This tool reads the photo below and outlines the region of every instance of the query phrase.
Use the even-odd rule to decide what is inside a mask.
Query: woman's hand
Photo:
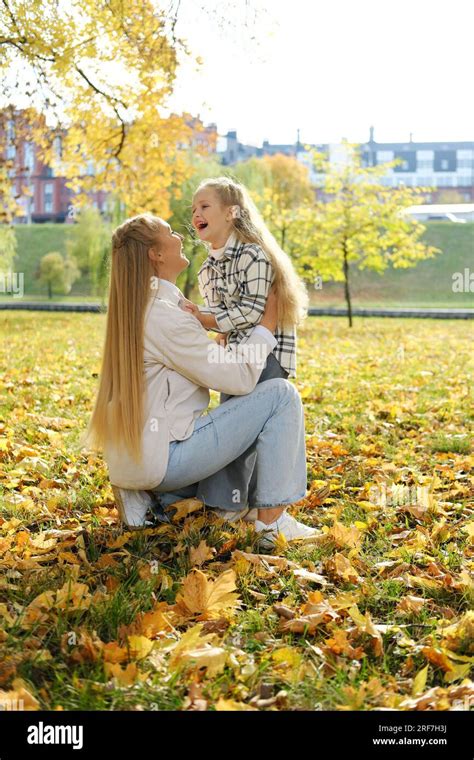
[[[277,326],[278,310],[278,303],[273,286],[269,292],[267,299],[264,313],[259,323],[261,325],[267,328],[273,333],[275,332]]]
[[[227,342],[227,333],[219,333],[221,334],[217,334],[215,338],[215,342],[225,347]]]

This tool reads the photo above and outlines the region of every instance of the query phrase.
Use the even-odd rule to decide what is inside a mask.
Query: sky
[[[170,106],[174,109],[199,114],[205,123],[216,122],[220,136],[235,128],[241,142],[259,146],[266,139],[273,143],[293,143],[299,127],[301,142],[316,143],[339,142],[343,137],[352,142],[366,142],[372,125],[376,142],[407,141],[436,141],[474,140],[473,53],[474,3],[470,0],[329,0],[220,0],[182,0],[175,33],[186,40],[193,57],[182,60]],[[200,56],[204,62],[198,67],[194,57]]]

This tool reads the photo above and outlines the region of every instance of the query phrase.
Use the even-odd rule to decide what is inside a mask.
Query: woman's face
[[[167,222],[160,220],[159,224],[160,228],[156,249],[152,247],[149,254],[151,259],[154,263],[158,276],[162,278],[174,281],[177,277],[189,264],[189,260],[183,252],[182,247],[183,236],[179,233],[174,231]]]

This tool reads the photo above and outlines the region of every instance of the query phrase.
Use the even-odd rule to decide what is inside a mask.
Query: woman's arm
[[[243,346],[238,346],[234,348],[224,347],[208,337],[204,329],[192,315],[164,301],[157,301],[157,305],[153,306],[149,318],[152,322],[146,331],[147,348],[162,362],[198,385],[233,395],[241,395],[251,392],[257,383],[268,355],[276,345],[276,340],[271,334],[276,328],[276,299],[270,299],[270,304],[259,329],[252,332]]]

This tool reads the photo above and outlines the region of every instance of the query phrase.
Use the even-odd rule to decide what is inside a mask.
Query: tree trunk
[[[185,298],[189,299],[196,276],[195,270],[194,259],[197,254],[197,246],[193,245],[191,256],[191,260],[189,265],[186,271],[186,277],[183,290],[183,294]]]
[[[189,297],[191,292],[192,286],[192,282],[191,277],[187,273],[186,280],[184,286],[183,293],[185,297],[185,298],[189,300]]]
[[[184,296],[189,300],[193,284],[194,277],[193,274],[193,259],[192,257],[190,263],[186,271],[186,277],[184,285],[183,292]],[[194,255],[194,248],[193,253]]]
[[[48,283],[48,298],[51,299],[52,299],[52,286],[50,280]]]
[[[345,297],[348,311],[349,325],[351,328],[353,324],[352,317],[352,308],[350,292],[349,281],[349,271],[348,254],[347,250],[346,241],[344,241],[343,246],[344,259],[343,263],[344,279],[344,285]]]

